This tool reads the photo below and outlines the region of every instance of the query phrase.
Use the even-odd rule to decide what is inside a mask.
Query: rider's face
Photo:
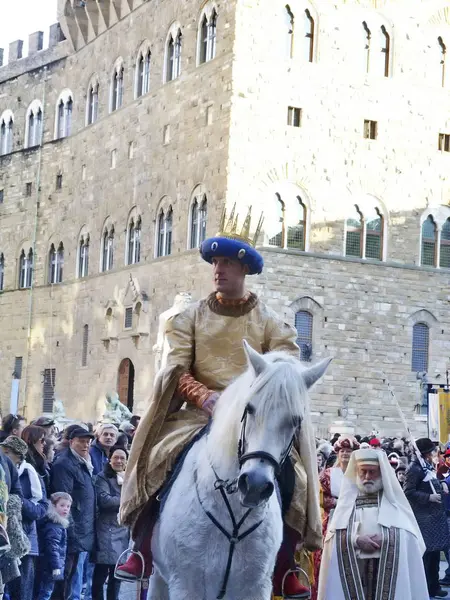
[[[243,296],[245,276],[248,270],[246,266],[241,264],[238,260],[236,260],[224,257],[218,257],[213,259],[214,282],[216,291],[221,293],[225,296],[229,296],[231,298],[238,298]]]

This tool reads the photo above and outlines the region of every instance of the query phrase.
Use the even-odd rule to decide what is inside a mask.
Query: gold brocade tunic
[[[275,350],[284,351],[299,358],[299,348],[296,343],[297,334],[295,329],[259,300],[254,294],[250,294],[248,301],[236,306],[222,305],[213,293],[207,298],[202,300],[167,321],[166,335],[169,348],[167,366],[182,365],[191,372],[194,378],[212,391],[221,392],[238,376],[246,370],[247,365],[243,344],[244,339],[258,352],[262,354]]]

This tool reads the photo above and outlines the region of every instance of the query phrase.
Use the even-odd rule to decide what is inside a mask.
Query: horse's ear
[[[303,372],[303,376],[307,390],[311,387],[323,376],[332,360],[332,358],[326,358],[313,366],[307,369]]]
[[[251,347],[244,338],[243,343],[244,349],[249,365],[252,366],[255,372],[256,376],[259,376],[266,368],[267,364],[263,357]]]

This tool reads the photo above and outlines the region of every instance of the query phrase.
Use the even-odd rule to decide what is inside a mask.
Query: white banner
[[[428,435],[430,439],[435,440],[439,440],[439,394],[433,392],[428,394]]]

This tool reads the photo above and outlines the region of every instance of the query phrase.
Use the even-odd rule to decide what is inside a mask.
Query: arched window
[[[57,118],[56,135],[57,139],[60,139],[69,136],[71,132],[72,123],[73,101],[72,96],[67,92],[62,94],[58,103],[57,114]]]
[[[98,118],[99,90],[99,82],[94,82],[89,86],[87,109],[87,123],[88,125],[92,124],[96,122]]]
[[[287,233],[287,247],[292,249],[305,250],[306,218],[307,220],[307,209],[301,198],[297,196],[298,206],[298,223],[294,226],[289,226]]]
[[[371,40],[371,32],[366,22],[364,21],[363,20],[362,26],[363,26],[365,42],[364,50],[365,52],[365,67],[366,73],[369,73],[370,67],[370,62]]]
[[[207,200],[206,195],[195,198],[191,208],[191,221],[190,244],[190,249],[198,248],[206,238],[207,210]]]
[[[157,257],[167,256],[171,254],[172,244],[172,236],[173,216],[173,212],[170,206],[165,216],[163,209],[161,211],[158,220],[157,243]]]
[[[436,266],[437,248],[437,228],[432,215],[429,215],[422,225],[422,233],[421,256],[421,265],[426,266]]]
[[[284,248],[285,244],[285,204],[278,193],[276,192],[277,210],[281,231],[274,236],[269,240],[269,245]]]
[[[308,62],[313,62],[314,58],[314,47],[315,37],[314,39],[315,23],[313,18],[310,12],[307,8],[304,12],[304,33],[305,47],[304,56]]]
[[[381,51],[384,58],[383,62],[384,66],[384,76],[389,78],[390,70],[390,36],[386,29],[386,28],[383,24],[381,27],[381,32],[382,44]]]
[[[199,59],[200,64],[207,62],[215,58],[216,52],[217,26],[217,13],[214,8],[208,20],[206,13],[204,12],[199,33],[200,38]]]
[[[28,254],[25,254],[25,250],[22,250],[19,261],[19,289],[31,288],[33,277],[33,252],[30,247]]]
[[[110,271],[113,267],[114,257],[114,227],[112,224],[109,229],[105,228],[103,235],[102,242],[102,272]]]
[[[89,327],[86,323],[83,328],[82,350],[81,366],[86,368],[87,364],[88,347],[89,331]]]
[[[14,122],[12,114],[8,114],[9,110],[6,115],[1,118],[0,125],[0,155],[4,155],[12,152],[13,148],[13,132]]]
[[[166,51],[166,81],[168,82],[173,80],[180,76],[181,72],[181,63],[182,41],[182,34],[179,28],[174,38],[171,32],[168,39]]]
[[[89,267],[89,234],[81,236],[79,244],[78,253],[78,278],[88,277]]]
[[[58,284],[62,282],[63,278],[64,256],[64,247],[62,241],[56,250],[54,243],[51,245],[49,253],[49,284]]]
[[[378,208],[375,208],[375,214],[372,216],[368,215],[366,221],[365,257],[371,259],[382,260],[383,250],[383,217]]]
[[[30,148],[41,144],[43,114],[41,106],[38,101],[34,101],[29,107],[27,112],[26,135],[25,147]]]
[[[112,112],[121,108],[123,103],[124,79],[124,70],[123,66],[120,62],[114,70],[111,85],[112,86],[111,93],[111,112]]]
[[[439,267],[450,269],[450,218],[447,218],[441,229],[440,244],[440,256]]]
[[[428,372],[429,346],[429,326],[425,323],[418,323],[413,326],[412,353],[412,365],[411,370],[414,372]]]
[[[136,97],[140,97],[148,93],[150,89],[150,75],[151,53],[150,49],[146,49],[145,51],[141,51],[138,58],[137,65]]]
[[[313,316],[310,312],[303,310],[296,312],[295,319],[295,325],[297,332],[297,344],[300,349],[300,359],[303,361],[310,361],[312,356],[312,346],[313,324]]]
[[[136,221],[133,217],[130,221],[128,229],[128,236],[127,263],[128,265],[140,263],[141,239],[141,218],[137,216]]]
[[[356,204],[355,207],[355,214],[346,221],[346,250],[345,252],[346,256],[354,256],[362,258],[363,246],[364,224],[363,216]]]
[[[4,261],[4,257],[3,253],[0,253],[0,291],[3,291],[4,287],[4,268],[5,264]]]
[[[446,45],[443,40],[443,39],[440,35],[438,38],[439,51],[440,51],[441,83],[442,87],[446,86],[445,85],[446,60]]]
[[[294,54],[294,26],[295,22],[294,15],[289,5],[286,5],[284,12],[285,38],[285,56],[288,58],[293,58]]]

